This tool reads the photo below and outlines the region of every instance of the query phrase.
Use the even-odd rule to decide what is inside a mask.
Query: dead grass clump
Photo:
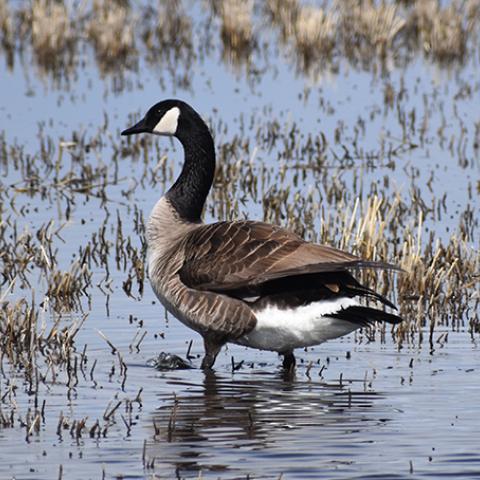
[[[467,24],[466,28],[467,32],[472,33],[478,33],[478,27],[480,16],[480,2],[477,0],[467,0],[465,7],[466,16]]]
[[[38,310],[36,309],[23,298],[14,303],[8,302],[4,302],[0,307],[0,350],[6,357],[9,361],[11,365],[20,365],[26,368],[31,368],[33,364],[32,358],[37,335],[37,330]]]
[[[45,382],[49,373],[56,384],[58,373],[62,372],[66,385],[71,387],[73,376],[78,384],[77,368],[78,362],[75,346],[75,338],[86,318],[85,316],[70,323],[70,325],[61,327],[62,320],[60,316],[53,322],[45,321],[44,314],[45,312],[35,306],[34,301],[29,302],[25,299],[21,299],[14,302],[7,301],[0,304],[0,372],[5,375],[4,367],[8,365],[14,372],[21,372],[25,379],[25,385],[30,394],[37,393],[40,385]],[[15,404],[15,399],[10,397],[10,403]],[[5,394],[1,400],[5,400]]]
[[[401,309],[410,321],[411,325],[405,325],[405,329],[415,327],[421,335],[421,327],[429,326],[429,338],[430,344],[433,349],[433,334],[437,325],[448,325],[455,330],[462,327],[468,326],[472,329],[473,324],[467,325],[468,320],[473,312],[479,312],[480,299],[471,294],[479,289],[480,279],[477,274],[479,266],[479,252],[475,251],[456,235],[452,236],[446,244],[438,240],[434,243],[432,238],[422,252],[420,248],[420,239],[414,240],[410,234],[404,241],[401,265],[407,273],[398,278],[398,289]]]
[[[34,0],[31,6],[29,16],[31,23],[31,37],[33,49],[37,57],[38,63],[47,68],[56,68],[64,63],[72,57],[77,36],[72,26],[68,11],[64,3],[51,0]]]
[[[85,263],[75,262],[69,271],[64,271],[56,270],[51,273],[48,278],[48,289],[46,295],[55,311],[60,312],[64,312],[74,310],[79,308],[81,296],[87,295],[86,289],[91,283],[92,274]]]
[[[221,28],[221,38],[223,46],[224,56],[234,63],[238,63],[242,60],[248,58],[254,45],[254,39],[252,23],[253,4],[253,0],[247,0],[240,2],[233,0],[226,0],[220,3],[220,15],[222,23]]]
[[[421,49],[438,61],[464,58],[469,38],[472,46],[476,44],[480,14],[480,6],[478,2],[471,0],[462,4],[455,2],[443,7],[438,0],[431,0],[408,2],[393,2],[370,0],[356,0],[334,1],[321,8],[314,6],[302,5],[296,0],[281,1],[277,0],[268,0],[266,4],[271,23],[280,29],[283,42],[293,43],[295,49],[294,53],[303,57],[303,63],[314,63],[315,58],[329,54],[337,46],[340,55],[344,55],[353,62],[361,62],[368,66],[376,58],[382,60],[403,58],[407,61],[411,56],[411,52]]]
[[[299,10],[298,0],[266,0],[266,7],[273,23],[280,27],[283,41],[286,41],[295,34],[295,25]]]
[[[7,53],[8,63],[11,67],[13,63],[13,59],[14,39],[13,30],[14,30],[12,17],[8,7],[7,0],[0,0],[0,33],[1,43],[3,48]]]
[[[171,0],[169,1],[159,1],[158,22],[155,29],[156,34],[159,44],[159,52],[161,57],[168,56],[170,60],[191,58],[193,46],[192,35],[192,24],[191,20],[183,8],[180,0]]]
[[[51,238],[42,244],[37,241],[32,233],[27,230],[23,232],[18,232],[18,224],[5,215],[5,218],[0,211],[0,267],[2,284],[12,284],[12,287],[18,284],[19,288],[32,288],[32,280],[30,277],[30,270],[33,266],[43,271],[47,269],[50,264],[55,263],[55,252],[52,251],[51,242]],[[41,226],[36,235],[41,235],[45,228]]]
[[[323,9],[309,6],[304,6],[299,11],[295,23],[295,41],[297,50],[301,53],[305,63],[308,64],[314,59],[320,56],[326,56],[330,55],[335,45],[336,34],[337,30],[337,17],[330,12],[325,12]]]
[[[397,274],[395,280],[390,273],[368,269],[358,272],[363,282],[368,285],[376,285],[375,289],[388,298],[394,290],[397,294],[396,302],[405,321],[397,330],[399,341],[406,340],[410,334],[419,333],[421,343],[422,329],[429,327],[430,341],[437,325],[443,325],[458,329],[469,317],[469,312],[477,312],[480,302],[480,298],[473,298],[472,294],[480,284],[478,273],[480,266],[479,252],[474,252],[462,238],[461,234],[450,237],[447,243],[443,244],[431,236],[427,240],[423,238],[423,215],[421,211],[412,226],[400,227],[398,221],[407,211],[399,193],[391,201],[374,195],[364,205],[358,198],[352,208],[339,205],[337,212],[343,213],[324,217],[320,233],[320,242],[331,244],[338,243],[339,248],[350,251],[365,259],[379,261],[387,261],[403,269],[403,273]],[[403,238],[402,242],[398,244],[393,239]]]
[[[427,0],[425,1],[417,1],[413,10],[411,22],[416,30],[422,48],[425,53],[440,61],[450,61],[456,59],[463,58],[466,51],[467,34],[463,19],[463,15],[459,9],[453,4],[443,9],[436,0]]]
[[[406,21],[398,15],[398,9],[396,5],[388,4],[382,1],[378,5],[371,0],[365,0],[360,2],[354,1],[350,1],[339,4],[342,17],[343,35],[347,54],[354,57],[359,53],[363,59],[369,59],[377,53],[383,60],[392,48],[394,42],[398,35],[406,25]]]
[[[135,44],[135,33],[136,18],[133,14],[128,6],[123,2],[112,2],[105,0],[94,0],[91,14],[91,18],[87,24],[86,29],[87,36],[94,44],[97,58],[100,68],[105,72],[117,67],[119,63],[124,65],[131,56],[136,53]]]
[[[301,71],[308,74],[316,80],[322,67],[319,61],[330,57],[336,45],[338,29],[338,15],[336,10],[332,8],[326,9],[310,5],[300,5],[298,0],[279,1],[275,0],[268,0],[267,5],[267,12],[273,25],[281,31],[281,40],[289,46],[289,55],[292,55]]]

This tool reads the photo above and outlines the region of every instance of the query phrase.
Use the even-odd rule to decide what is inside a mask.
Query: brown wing
[[[186,258],[179,273],[183,282],[191,288],[221,292],[262,284],[279,278],[325,272],[340,272],[352,267],[395,268],[394,266],[378,262],[367,262],[351,254],[326,246],[306,242],[295,234],[280,227],[260,222],[240,221],[236,222],[221,222],[203,226],[195,230],[187,237],[185,246]]]

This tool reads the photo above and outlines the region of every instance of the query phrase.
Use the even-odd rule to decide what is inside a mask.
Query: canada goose
[[[170,99],[155,104],[137,124],[123,131],[122,135],[149,133],[177,137],[184,149],[184,165],[176,182],[154,206],[147,225],[148,263],[150,279],[154,292],[166,309],[188,326],[202,335],[206,349],[201,368],[211,369],[222,346],[228,342],[264,350],[276,351],[284,356],[283,366],[288,369],[295,364],[294,349],[318,344],[347,334],[374,321],[396,324],[402,321],[399,316],[359,304],[361,299],[375,300],[395,309],[393,304],[381,295],[359,283],[348,271],[352,268],[396,268],[385,263],[365,261],[358,257],[331,247],[307,242],[297,235],[281,227],[257,221],[224,221],[206,225],[202,223],[201,214],[215,173],[215,152],[213,139],[207,126],[196,111],[183,101]]]

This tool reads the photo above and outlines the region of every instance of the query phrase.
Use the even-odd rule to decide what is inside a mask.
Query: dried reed
[[[220,34],[223,46],[223,56],[234,64],[238,64],[248,57],[255,42],[254,37],[252,24],[253,0],[248,0],[241,2],[234,0],[226,0],[220,3],[221,33]]]
[[[11,53],[14,47],[14,33],[13,20],[9,9],[7,0],[0,0],[0,35],[2,45],[5,50],[6,51]]]
[[[406,21],[398,15],[398,8],[396,5],[388,4],[383,1],[378,4],[371,0],[367,0],[359,2],[353,0],[346,2],[339,2],[338,6],[342,19],[342,34],[346,51],[351,53],[359,47],[361,51],[361,55],[367,58],[376,53],[381,58],[385,58],[387,53],[391,53],[391,49],[394,41],[406,25]]]
[[[303,58],[306,65],[322,56],[328,56],[332,51],[335,45],[337,26],[337,17],[334,13],[326,12],[320,8],[306,6],[299,9],[294,26],[294,31],[296,46]]]
[[[32,45],[38,62],[42,67],[56,69],[71,61],[75,44],[78,38],[78,34],[73,28],[67,7],[63,2],[57,2],[53,0],[34,0],[31,5],[31,8],[27,15],[31,23],[31,33]]]
[[[434,0],[416,1],[412,15],[411,24],[416,28],[420,43],[425,53],[440,61],[448,61],[456,59],[462,59],[466,51],[467,33],[463,13],[453,4],[442,9],[438,1]],[[470,19],[479,13],[469,9]]]
[[[128,66],[130,57],[136,53],[135,42],[135,30],[137,22],[137,17],[130,9],[127,3],[120,1],[111,2],[106,0],[94,0],[90,18],[86,26],[86,33],[88,38],[93,42],[100,68],[105,72],[117,68],[118,65]]]

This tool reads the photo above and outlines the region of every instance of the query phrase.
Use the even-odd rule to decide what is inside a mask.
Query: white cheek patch
[[[159,135],[174,135],[176,132],[178,123],[178,119],[180,114],[180,110],[178,107],[174,107],[166,112],[154,128],[152,132]]]

